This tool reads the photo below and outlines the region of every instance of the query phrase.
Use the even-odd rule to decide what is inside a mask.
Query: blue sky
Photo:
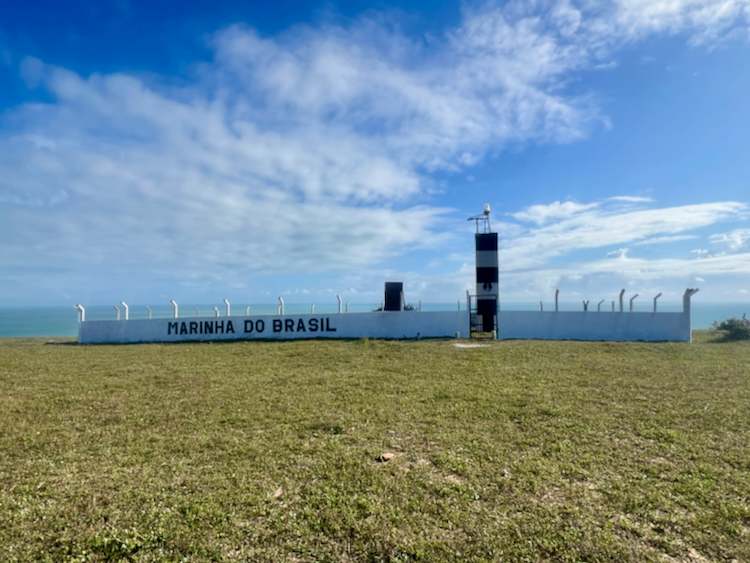
[[[379,302],[384,279],[404,279],[409,298],[453,303],[473,282],[473,242],[467,217],[490,201],[501,240],[501,298],[516,301],[547,299],[558,286],[568,298],[611,299],[622,286],[646,296],[661,291],[675,301],[686,286],[699,286],[704,301],[750,301],[750,50],[750,2],[746,0],[656,0],[423,3],[419,2],[230,3],[218,2],[121,2],[7,3],[0,21],[0,305],[132,302],[136,303],[185,302],[271,302],[281,293],[290,302],[324,302],[341,292],[351,302]]]

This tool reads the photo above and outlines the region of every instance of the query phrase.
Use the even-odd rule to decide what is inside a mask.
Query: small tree
[[[722,332],[725,340],[750,340],[750,321],[743,317],[742,319],[732,318],[719,322],[714,322],[714,329],[718,331]]]

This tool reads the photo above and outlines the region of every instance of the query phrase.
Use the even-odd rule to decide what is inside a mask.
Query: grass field
[[[479,349],[457,349],[452,341],[389,342],[363,341],[109,346],[86,347],[33,340],[0,340],[0,547],[2,560],[233,560],[276,561],[617,560],[750,561],[750,343],[715,343],[704,333],[694,345],[533,342],[491,342]]]

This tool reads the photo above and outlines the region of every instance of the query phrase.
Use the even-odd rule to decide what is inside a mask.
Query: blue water
[[[76,311],[71,307],[48,307],[0,308],[0,337],[67,336],[77,336],[78,326]],[[694,328],[708,328],[714,321],[734,317],[740,317],[746,313],[750,316],[750,302],[738,303],[706,303],[694,302],[692,310]],[[180,305],[180,317],[213,316],[213,305]],[[92,306],[86,308],[87,320],[115,319],[115,312],[112,306]],[[501,308],[508,310],[538,310],[539,303],[501,302]],[[426,311],[454,310],[458,307],[457,303],[424,303],[422,309]],[[251,314],[275,314],[276,306],[272,304],[251,304]],[[310,312],[310,304],[286,304],[286,314],[298,314]],[[142,305],[131,305],[129,310],[131,319],[147,318],[146,308]],[[154,318],[167,318],[171,316],[171,308],[167,305],[162,306],[152,306]],[[349,304],[349,312],[367,312],[376,308],[377,304]],[[316,313],[336,313],[336,303],[331,304],[316,304]],[[665,302],[659,305],[659,311],[681,311],[681,304]],[[247,304],[232,304],[232,315],[244,315]],[[581,303],[560,303],[560,310],[581,310]],[[636,304],[635,311],[648,311],[650,304],[644,301]],[[545,303],[545,310],[551,310],[552,303]],[[465,302],[460,302],[461,309],[465,311]],[[224,310],[223,305],[217,304],[222,314]],[[595,310],[596,305],[592,304],[590,309]]]

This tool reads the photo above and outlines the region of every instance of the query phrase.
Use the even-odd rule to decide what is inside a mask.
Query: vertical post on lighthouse
[[[497,308],[499,289],[498,233],[491,231],[490,218],[491,209],[489,204],[485,204],[483,214],[469,219],[475,221],[476,227],[475,241],[476,257],[476,289],[477,315],[481,318],[482,332],[494,332],[497,328]]]

